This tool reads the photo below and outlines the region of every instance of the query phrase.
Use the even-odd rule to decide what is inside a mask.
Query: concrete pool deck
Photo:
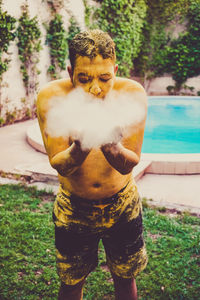
[[[140,163],[135,168],[133,174],[136,180],[141,196],[150,199],[154,199],[150,203],[157,206],[162,206],[173,209],[185,210],[200,214],[200,154],[180,155],[168,155],[166,156],[158,154],[151,156],[147,154],[142,154]],[[1,175],[8,177],[9,174],[16,174],[29,177],[33,183],[42,188],[46,185],[56,191],[58,186],[57,173],[50,165],[46,154],[36,150],[38,147],[42,147],[41,142],[41,138],[34,134],[34,128],[38,120],[29,120],[0,128],[0,134],[1,148],[0,153],[1,157],[0,162],[0,169]],[[5,178],[0,178],[0,185],[9,181]]]

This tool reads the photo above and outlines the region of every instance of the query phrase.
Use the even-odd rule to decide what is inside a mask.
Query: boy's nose
[[[95,96],[99,95],[101,91],[100,87],[96,84],[95,84],[91,86],[89,90],[89,92]]]

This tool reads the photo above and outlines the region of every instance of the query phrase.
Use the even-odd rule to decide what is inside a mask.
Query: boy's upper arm
[[[52,137],[48,134],[46,126],[46,120],[49,107],[49,101],[52,96],[51,85],[49,84],[39,91],[37,98],[36,107],[37,105],[37,112],[38,120],[43,140],[44,145],[50,161],[53,156],[59,152],[63,151],[64,150],[69,147],[68,142],[68,138],[58,137]]]
[[[133,119],[133,124],[130,128],[130,132],[128,137],[123,139],[123,144],[126,148],[135,152],[140,158],[142,146],[144,133],[145,125],[147,114],[147,95],[144,89],[140,83],[131,80],[127,80],[126,83],[126,91],[133,94],[133,101],[137,101],[140,106],[141,103],[141,112],[140,110],[141,115],[141,119],[136,123],[135,124]]]

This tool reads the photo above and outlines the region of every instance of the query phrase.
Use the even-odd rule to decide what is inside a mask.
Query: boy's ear
[[[114,68],[114,73],[116,74],[118,70],[118,64],[116,64]]]
[[[73,75],[72,68],[73,67],[69,66],[67,68],[69,76],[70,76],[71,82],[73,82]]]

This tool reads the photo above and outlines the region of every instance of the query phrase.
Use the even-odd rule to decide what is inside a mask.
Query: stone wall
[[[164,77],[159,77],[149,80],[148,80],[143,84],[145,89],[146,90],[148,95],[168,95],[167,87],[169,86],[173,86],[175,85],[175,81],[169,76],[162,76]],[[200,76],[192,78],[191,78],[187,80],[185,84],[186,88],[181,89],[179,93],[181,96],[181,94],[184,95],[184,94],[189,95],[197,95],[197,92],[200,92]],[[193,89],[190,90],[189,87]]]

